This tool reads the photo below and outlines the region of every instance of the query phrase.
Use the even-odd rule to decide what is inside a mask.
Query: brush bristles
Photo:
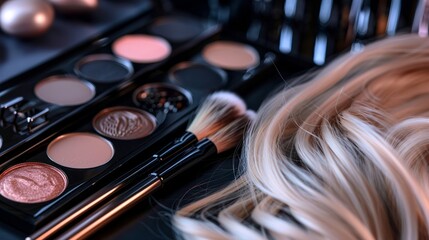
[[[239,117],[212,135],[208,137],[216,146],[218,154],[219,153],[226,151],[234,147],[242,140],[244,132],[248,126],[254,119],[256,115],[254,111],[248,110],[245,114]]]
[[[235,94],[228,92],[221,91],[214,93],[207,97],[200,107],[194,119],[188,128],[188,131],[192,132],[197,138],[199,140],[213,134],[238,117],[244,115],[247,107],[243,100]]]

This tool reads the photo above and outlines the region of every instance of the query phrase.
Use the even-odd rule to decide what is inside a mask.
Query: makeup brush
[[[189,168],[205,160],[213,155],[221,153],[231,149],[237,145],[241,140],[245,129],[253,119],[255,115],[253,111],[247,111],[247,113],[233,121],[212,135],[205,138],[189,149],[171,161],[163,165],[153,172],[146,178],[124,192],[114,198],[70,229],[62,234],[58,239],[81,239],[87,237],[103,226],[129,209],[151,193],[161,187],[169,181]]]
[[[156,154],[153,155],[150,161],[163,161],[174,156],[183,149],[191,144],[193,144],[206,137],[216,132],[237,117],[245,114],[246,106],[242,99],[230,92],[223,91],[219,91],[208,96],[200,107],[194,119],[184,134],[166,146]]]
[[[177,155],[183,150],[203,138],[213,134],[236,118],[245,114],[246,106],[242,99],[230,92],[222,91],[211,94],[206,98],[197,111],[196,116],[183,135],[172,142],[142,164],[131,170],[129,173],[122,176],[116,181],[105,186],[57,218],[47,224],[25,239],[28,240],[36,240],[45,239],[53,236],[67,226],[103,204],[123,189],[135,182],[136,179],[145,174],[152,168],[156,167]]]

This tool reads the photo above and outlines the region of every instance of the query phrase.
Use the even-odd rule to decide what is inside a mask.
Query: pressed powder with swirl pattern
[[[129,140],[141,138],[149,135],[155,130],[157,125],[156,118],[151,114],[145,111],[136,108],[121,106],[106,108],[97,114],[94,118],[92,123],[95,130],[102,135],[108,137],[115,139],[125,140]]]
[[[66,175],[60,170],[48,164],[32,162],[27,162],[25,163],[18,164],[8,169],[0,175],[0,194],[4,197],[13,201],[24,203],[36,203],[48,201],[57,197],[64,191],[68,183]]]

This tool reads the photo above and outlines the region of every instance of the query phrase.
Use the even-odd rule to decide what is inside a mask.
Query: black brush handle
[[[181,137],[177,138],[172,142],[171,142],[155,154],[152,157],[153,160],[160,161],[165,161],[175,156],[184,149],[198,141],[197,137],[191,132],[186,131]]]
[[[167,181],[182,173],[190,167],[195,165],[203,161],[209,157],[217,153],[216,147],[209,139],[204,139],[197,144],[194,148],[188,150],[180,157],[174,158],[170,161],[162,166],[152,173],[146,178],[122,193],[118,195],[103,206],[92,213],[73,227],[60,236],[59,239],[81,239],[87,237],[135,205],[151,193],[160,187]]]
[[[163,183],[164,183],[189,168],[197,164],[211,156],[217,154],[217,149],[214,143],[210,141],[210,140],[206,138],[197,143],[194,147],[189,149],[181,154],[180,157],[173,159],[166,164],[163,165],[151,174],[158,175],[160,179],[162,179]]]

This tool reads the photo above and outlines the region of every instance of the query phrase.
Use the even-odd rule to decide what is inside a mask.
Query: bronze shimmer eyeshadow
[[[68,183],[66,175],[59,169],[47,164],[32,162],[26,162],[11,167],[5,171],[0,176],[0,195],[12,201],[23,203],[38,203],[48,201],[53,199],[60,195],[65,189]]]
[[[121,106],[118,106],[107,108],[99,112],[94,118],[92,124],[94,129],[99,133],[104,136],[109,137],[114,139],[125,140],[131,140],[145,137],[151,134],[155,130],[157,126],[157,122],[155,117],[151,114],[143,110],[131,107]]]

